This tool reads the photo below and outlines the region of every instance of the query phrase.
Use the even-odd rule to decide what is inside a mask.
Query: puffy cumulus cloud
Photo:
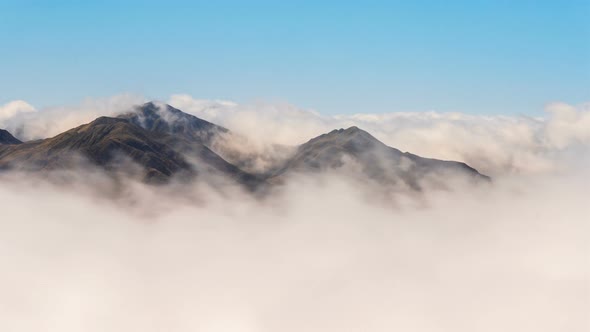
[[[0,122],[13,117],[21,113],[27,113],[36,112],[36,110],[33,106],[26,102],[21,100],[14,100],[16,101],[11,101],[3,105],[0,105]]]
[[[183,94],[178,94],[170,96],[170,101],[172,101],[175,107],[189,113],[197,113],[208,118],[214,118],[218,113],[219,109],[230,109],[239,105],[234,102],[222,100],[218,100],[196,99],[189,95]]]
[[[578,108],[562,103],[554,103],[547,106],[546,111],[551,114],[551,120],[547,126],[547,142],[557,148],[565,148],[572,144],[582,144],[586,145],[590,143],[590,103],[582,105]]]

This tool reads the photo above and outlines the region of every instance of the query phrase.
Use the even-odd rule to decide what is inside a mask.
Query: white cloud
[[[292,105],[256,104],[226,106],[216,103],[214,107],[201,100],[194,100],[189,96],[171,96],[169,103],[204,119],[223,125],[235,132],[249,138],[249,146],[264,151],[264,147],[271,143],[291,145],[301,144],[311,138],[335,129],[355,125],[366,130],[385,143],[393,147],[427,157],[463,161],[485,173],[494,176],[516,173],[524,174],[553,171],[562,167],[561,154],[566,150],[575,148],[587,152],[590,141],[590,109],[586,103],[577,107],[565,104],[554,104],[547,107],[547,117],[537,118],[522,116],[490,115],[492,116],[432,112],[365,114],[325,116],[313,111],[300,109]]]
[[[548,143],[557,148],[565,148],[569,145],[574,144],[590,144],[590,103],[582,105],[578,108],[564,103],[554,103],[547,106],[546,110],[551,116],[551,120],[547,126],[547,135]]]
[[[462,160],[498,176],[490,186],[458,187],[453,191],[384,195],[369,184],[336,175],[297,178],[261,201],[239,191],[212,189],[198,183],[180,187],[151,187],[132,182],[112,184],[95,172],[69,173],[61,178],[76,179],[70,186],[57,185],[29,176],[0,175],[0,318],[1,331],[247,331],[406,331],[427,332],[450,331],[560,331],[583,332],[589,331],[590,289],[589,207],[587,203],[590,162],[587,106],[549,105],[547,118],[537,119],[518,116],[481,116],[427,112],[325,116],[289,105],[258,104],[242,105],[227,102],[195,100],[186,96],[172,96],[170,104],[247,136],[251,150],[264,149],[273,143],[298,144],[331,129],[358,125],[390,145],[426,156]],[[111,99],[84,102],[79,106],[16,114],[5,121],[28,137],[49,136],[102,115],[117,114],[144,98],[122,96]]]
[[[24,101],[20,100],[15,100],[0,106],[0,122],[6,119],[12,118],[13,117],[20,113],[27,113],[36,112],[36,109],[31,105]]]
[[[496,182],[493,188],[466,188],[453,192],[428,193],[419,200],[401,197],[393,202],[376,200],[370,187],[354,185],[339,177],[301,178],[263,203],[237,193],[223,194],[196,186],[192,192],[169,192],[132,184],[118,201],[94,196],[92,187],[62,188],[25,179],[1,179],[0,200],[3,204],[0,233],[0,331],[163,331],[346,331],[350,330],[435,332],[440,331],[525,331],[546,332],[559,331],[586,332],[590,326],[586,315],[590,309],[588,223],[586,172],[562,176],[529,177]]]
[[[145,102],[143,97],[127,94],[123,94],[107,98],[95,99],[89,98],[84,100],[79,105],[46,108],[34,113],[30,111],[13,112],[3,118],[0,117],[0,128],[3,127],[22,140],[28,140],[52,137],[69,129],[91,121],[100,116],[110,116],[129,109],[135,105]],[[28,105],[28,104],[22,101],[22,105]],[[29,109],[25,107],[22,109]]]

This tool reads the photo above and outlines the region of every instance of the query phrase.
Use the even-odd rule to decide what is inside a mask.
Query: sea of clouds
[[[485,331],[588,331],[590,327],[590,189],[590,105],[548,104],[545,117],[478,115],[439,112],[337,115],[332,117],[286,104],[254,103],[244,105],[223,101],[198,100],[186,95],[174,95],[166,103],[229,129],[243,139],[218,142],[263,155],[274,153],[274,145],[296,145],[333,129],[357,125],[390,146],[427,157],[463,161],[494,178],[492,185],[471,187],[461,184],[448,191],[432,191],[383,197],[369,184],[362,185],[339,174],[295,177],[263,201],[231,186],[224,191],[201,183],[160,188],[130,181],[113,197],[110,180],[96,171],[65,173],[76,180],[66,186],[26,175],[0,175],[0,331]],[[0,106],[0,125],[22,140],[50,137],[102,115],[114,115],[146,100],[142,97],[123,95],[106,99],[85,101],[79,105],[38,110],[22,100]]]

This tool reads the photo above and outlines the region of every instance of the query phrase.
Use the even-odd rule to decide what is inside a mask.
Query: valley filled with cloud
[[[372,113],[367,109],[357,114],[325,115],[289,104],[257,102],[248,104],[196,99],[188,95],[173,95],[164,103],[230,130],[210,142],[209,148],[231,162],[235,155],[248,158],[243,167],[250,172],[265,172],[293,154],[295,147],[332,130],[357,126],[389,146],[424,157],[463,162],[491,178],[490,183],[473,183],[451,173],[440,180],[434,176],[418,188],[397,185],[393,188],[358,175],[363,165],[346,157],[327,172],[290,172],[259,195],[214,173],[207,181],[173,178],[166,184],[152,185],[132,177],[112,178],[104,169],[81,163],[78,168],[50,170],[51,177],[25,171],[0,172],[0,251],[0,331],[386,331],[587,331],[590,327],[590,263],[588,185],[590,181],[590,104],[549,103],[543,117],[427,112]],[[22,141],[49,138],[103,116],[116,116],[147,100],[141,96],[123,95],[86,101],[78,105],[38,109],[23,100],[0,105],[0,126]]]

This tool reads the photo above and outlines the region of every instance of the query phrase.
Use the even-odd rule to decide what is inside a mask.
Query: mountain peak
[[[158,114],[158,113],[163,114],[167,112],[175,114],[181,114],[190,115],[185,113],[180,110],[173,107],[171,105],[155,101],[150,101],[140,105],[134,106],[134,110],[138,113],[149,114],[147,113]]]
[[[197,141],[205,143],[210,142],[217,133],[229,132],[227,129],[204,120],[175,108],[167,104],[161,104],[157,102],[147,102],[147,103],[137,106],[131,111],[117,116],[120,118],[126,119],[132,123],[153,132],[176,135],[180,136],[190,141]]]
[[[352,126],[345,129],[344,128],[336,129],[332,130],[329,134],[347,134],[360,132],[364,131],[362,130],[356,126]]]
[[[353,133],[360,132],[364,131],[362,130],[356,126],[352,126],[344,130],[344,132]]]
[[[356,149],[365,149],[383,145],[385,145],[367,132],[355,126],[344,129],[336,129],[326,134],[317,137],[311,140],[309,143],[327,143],[345,146]]]
[[[164,118],[172,115],[189,117],[192,116],[179,110],[167,104],[162,103],[153,101],[149,101],[141,105],[134,106],[132,110],[126,113],[119,115],[120,118],[129,118],[133,116],[131,115],[136,115],[148,118]]]
[[[352,126],[345,129],[346,128],[335,129],[326,134],[327,135],[333,135],[331,136],[340,135],[350,135],[357,134],[361,132],[366,132],[361,129],[355,126]]]
[[[312,139],[299,147],[294,156],[282,167],[275,172],[274,176],[280,176],[288,172],[322,171],[339,168],[352,161],[352,165],[359,167],[368,178],[384,184],[390,184],[403,183],[410,188],[420,190],[420,182],[430,175],[455,173],[469,178],[482,179],[488,179],[464,163],[424,158],[412,154],[404,153],[397,149],[386,145],[367,132],[355,126],[344,129],[336,129]]]

